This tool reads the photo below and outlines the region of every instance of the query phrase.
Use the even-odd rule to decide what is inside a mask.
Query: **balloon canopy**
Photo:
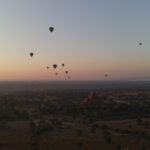
[[[49,27],[49,31],[52,32],[54,31],[54,27]]]
[[[105,74],[105,77],[108,77],[108,74]]]
[[[66,74],[68,74],[68,71],[65,71]]]
[[[31,58],[34,54],[33,52],[30,52],[30,53]]]
[[[53,64],[53,68],[56,69],[57,68],[57,64]]]

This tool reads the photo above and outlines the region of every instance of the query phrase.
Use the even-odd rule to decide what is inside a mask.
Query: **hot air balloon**
[[[108,77],[108,74],[105,74],[105,77]]]
[[[68,71],[65,71],[66,74],[68,74]]]
[[[33,52],[30,52],[30,53],[31,58],[34,54]]]
[[[68,79],[70,79],[70,76],[68,76]]]
[[[62,67],[66,66],[64,65],[66,64],[62,64]]]
[[[53,64],[53,68],[56,69],[57,68],[57,64]]]
[[[49,31],[52,32],[54,31],[54,27],[49,27]]]
[[[45,67],[48,69],[49,69],[49,66]]]
[[[140,47],[142,44],[142,42],[139,42]]]
[[[55,75],[58,75],[58,73],[55,73]]]

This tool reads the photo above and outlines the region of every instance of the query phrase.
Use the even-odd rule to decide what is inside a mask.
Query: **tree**
[[[112,143],[112,139],[111,136],[107,136],[105,140],[107,144],[111,144]]]

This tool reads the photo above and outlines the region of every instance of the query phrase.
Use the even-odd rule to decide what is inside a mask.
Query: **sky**
[[[150,0],[0,0],[0,80],[66,80],[65,70],[69,71],[72,80],[150,80],[150,29],[150,8],[149,10]],[[47,29],[52,26],[56,29],[52,33]],[[58,64],[58,68],[55,71],[52,67],[54,63]],[[32,59],[29,55],[30,52],[34,52]],[[61,67],[61,63],[65,63],[65,68]],[[46,70],[46,66],[50,66],[50,70]],[[107,78],[103,75],[106,73],[109,74]],[[143,42],[142,46],[139,46],[139,42]],[[54,72],[59,72],[57,77]]]

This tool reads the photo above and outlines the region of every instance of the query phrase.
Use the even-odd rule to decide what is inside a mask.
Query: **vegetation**
[[[43,90],[45,91],[34,91],[6,92],[0,93],[0,149],[5,150],[17,150],[21,149],[26,150],[45,150],[49,149],[58,150],[58,149],[65,150],[69,149],[97,150],[101,149],[106,150],[113,150],[111,149],[122,150],[126,149],[133,150],[146,150],[150,149],[150,121],[149,117],[150,113],[150,91],[130,90],[116,90],[96,91],[97,96],[92,98],[88,101],[88,97],[92,91],[88,90],[61,90],[49,91]]]

